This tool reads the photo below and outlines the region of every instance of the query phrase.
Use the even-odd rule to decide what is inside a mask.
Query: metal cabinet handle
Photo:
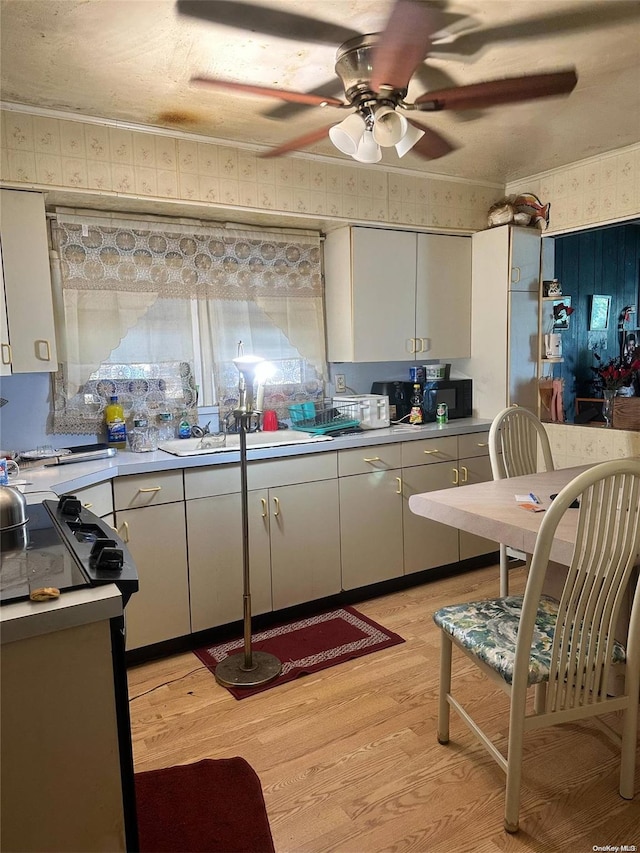
[[[512,283],[518,283],[520,280],[521,276],[521,272],[520,268],[516,266],[512,268],[511,277],[511,278]],[[514,277],[514,272],[516,275],[515,279]]]
[[[47,361],[51,361],[51,349],[50,342],[45,339],[36,339],[35,343],[36,357],[40,360]],[[46,355],[43,359],[41,353],[41,349],[44,344]]]
[[[465,466],[461,466],[462,476],[461,483],[464,483],[463,484],[468,482],[468,470]]]
[[[482,448],[489,447],[488,442],[478,442],[477,445],[477,447]]]
[[[402,480],[400,477],[396,477],[397,484],[398,484],[396,492],[396,494],[402,494]]]
[[[280,514],[280,508],[279,499],[276,497],[274,497],[273,500],[275,508],[274,513],[274,517],[276,517],[277,518]]]
[[[137,490],[141,493],[150,493],[157,492],[161,491],[162,487],[160,486],[156,486],[154,487],[140,488]]]
[[[407,339],[407,345],[408,343],[407,349],[409,353],[414,354],[416,353],[416,339],[414,338],[409,338],[411,339]]]
[[[89,509],[94,505],[90,502],[86,502],[88,503],[83,503],[83,507]]]
[[[260,499],[262,506],[262,518],[266,518],[267,516],[267,503],[266,499],[262,498]]]
[[[452,481],[454,485],[458,485],[459,483],[459,472],[457,468],[453,468],[452,471],[452,477],[453,477]]]
[[[418,350],[422,353],[427,352],[431,349],[430,343],[430,339],[426,338],[420,338],[421,343],[420,350]]]
[[[6,365],[10,365],[12,361],[12,353],[10,344],[6,343],[1,343],[1,351],[2,363]]]
[[[431,450],[424,450],[423,452],[428,455],[431,455],[439,453],[439,450],[435,449]]]
[[[368,457],[370,458],[364,457],[363,460],[367,463],[371,463],[375,462],[380,461],[380,457],[375,456],[377,457]]]
[[[124,542],[127,543],[129,542],[129,526],[127,521],[123,521],[121,525],[122,531],[121,536]],[[116,528],[116,532],[120,533],[120,529]]]

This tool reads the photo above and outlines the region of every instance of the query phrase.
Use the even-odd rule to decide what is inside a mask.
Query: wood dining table
[[[515,496],[534,494],[544,509],[551,505],[551,496],[556,494],[577,475],[592,466],[585,465],[517,477],[416,494],[409,498],[409,507],[413,513],[496,541],[531,555],[533,551],[544,511],[534,512],[521,507]],[[551,550],[551,560],[566,566],[570,565],[577,528],[577,511],[567,510],[557,527]]]

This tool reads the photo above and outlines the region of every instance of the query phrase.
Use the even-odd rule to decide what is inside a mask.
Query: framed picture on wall
[[[611,302],[611,297],[603,295],[592,295],[589,319],[589,331],[606,331],[608,328]]]
[[[558,330],[569,329],[569,318],[573,311],[571,307],[571,296],[566,296],[553,301],[553,329]]]

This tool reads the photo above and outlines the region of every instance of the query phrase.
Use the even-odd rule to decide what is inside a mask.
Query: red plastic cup
[[[263,431],[278,431],[278,420],[276,412],[273,410],[265,410],[263,414],[263,418],[262,427]]]

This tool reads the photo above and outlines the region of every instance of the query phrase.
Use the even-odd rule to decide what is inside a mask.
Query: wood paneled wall
[[[599,352],[604,362],[620,354],[618,323],[620,313],[625,306],[635,305],[636,311],[627,327],[640,326],[640,224],[627,224],[581,232],[557,238],[555,242],[555,274],[561,283],[564,296],[571,295],[571,304],[575,312],[570,318],[569,329],[562,332],[564,361],[562,372],[565,382],[565,406],[568,420],[574,420],[574,396],[591,397],[593,390],[591,386],[594,374],[589,368],[597,363],[588,347],[591,295],[596,294],[612,296],[609,324],[606,334],[607,349]]]

